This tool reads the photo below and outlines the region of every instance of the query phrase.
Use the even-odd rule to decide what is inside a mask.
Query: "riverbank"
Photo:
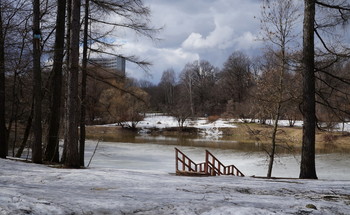
[[[134,136],[142,136],[155,137],[160,136],[170,138],[185,138],[190,139],[203,138],[209,141],[234,141],[242,143],[255,144],[259,144],[263,147],[267,147],[270,143],[271,139],[272,127],[271,125],[255,123],[246,123],[230,119],[221,119],[213,121],[203,118],[188,120],[184,129],[179,129],[175,120],[167,116],[158,116],[154,117],[146,117],[144,121],[140,122],[137,126],[138,130],[123,129],[115,124],[99,126],[87,126],[87,139],[98,139],[106,141],[127,142],[132,142],[137,141]],[[317,130],[316,137],[316,149],[317,153],[336,152],[343,152],[350,153],[350,132],[327,131]],[[277,142],[285,151],[292,150],[299,150],[301,146],[302,134],[302,128],[299,126],[294,127],[280,126],[277,133]]]

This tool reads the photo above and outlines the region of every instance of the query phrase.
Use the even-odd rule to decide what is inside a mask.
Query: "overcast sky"
[[[127,71],[128,75],[139,79],[146,79],[157,84],[163,71],[169,68],[173,68],[177,74],[183,69],[186,63],[198,60],[207,60],[212,64],[220,68],[233,51],[243,51],[250,55],[254,55],[259,51],[261,46],[255,39],[259,30],[259,19],[253,17],[260,15],[260,0],[144,0],[145,5],[150,7],[152,15],[151,20],[153,26],[165,28],[157,35],[161,40],[156,42],[140,37],[132,37],[125,39],[123,49],[126,53],[137,55],[149,61],[154,65],[150,67],[150,72],[153,77],[148,77],[142,70],[127,62]]]

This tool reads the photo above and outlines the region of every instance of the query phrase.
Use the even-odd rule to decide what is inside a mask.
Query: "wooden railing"
[[[206,151],[206,156],[205,161],[206,162],[197,164],[182,152],[179,149],[175,148],[176,168],[176,173],[178,174],[186,172],[189,173],[196,173],[204,175],[212,176],[221,175],[227,175],[244,176],[244,174],[237,168],[233,165],[227,166],[223,165],[214,155],[207,150]]]
[[[244,176],[244,174],[237,168],[233,165],[227,166],[223,165],[214,155],[207,150],[206,151],[206,159],[205,164],[207,165],[206,169],[208,174],[213,176],[220,175],[227,175]]]
[[[201,163],[197,164],[194,162],[187,156],[182,152],[179,149],[175,148],[176,167],[176,171],[178,172],[178,171],[197,172],[205,172],[205,163]],[[181,167],[181,168],[178,167],[182,166]]]

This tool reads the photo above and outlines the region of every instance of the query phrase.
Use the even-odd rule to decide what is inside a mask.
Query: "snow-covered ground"
[[[191,117],[185,121],[184,126],[189,127],[194,127],[199,129],[200,133],[204,138],[216,140],[222,137],[223,133],[219,128],[234,128],[236,127],[235,123],[248,122],[253,121],[250,119],[244,119],[246,120],[238,119],[226,119],[220,118],[217,120],[212,122],[204,117],[191,119]],[[150,128],[165,129],[163,128],[179,127],[178,123],[175,117],[165,115],[161,114],[156,114],[150,113],[146,114],[145,118],[137,124],[137,128],[139,128],[141,133],[147,133]],[[336,131],[346,131],[350,132],[350,123],[339,123],[335,124],[333,130]],[[289,120],[279,120],[279,126],[289,126]],[[303,125],[303,121],[295,121],[294,126],[299,127]],[[273,124],[273,120],[266,120],[266,124]],[[114,124],[104,125],[107,126],[116,125]],[[254,120],[257,122],[259,120]]]
[[[89,168],[85,169],[69,169],[55,168],[16,161],[0,159],[0,215],[31,214],[35,215],[48,214],[143,214],[181,214],[185,215],[198,214],[309,214],[350,214],[350,154],[327,154],[317,155],[316,159],[317,173],[320,180],[294,180],[290,179],[266,180],[248,177],[252,175],[262,176],[266,175],[266,159],[261,153],[247,153],[235,150],[227,150],[211,147],[210,151],[220,159],[226,165],[235,164],[247,177],[224,176],[212,177],[184,177],[174,175],[175,170],[174,145],[100,142]],[[298,158],[287,155],[279,159],[280,163],[276,163],[273,170],[273,176],[284,177],[298,177],[299,169]],[[144,128],[156,126],[160,128],[177,126],[174,119],[164,116],[149,117],[138,125]],[[235,126],[231,121],[221,120],[211,123],[203,119],[188,122],[188,126],[203,128],[203,132],[211,129],[219,131],[221,127]],[[196,162],[203,162],[205,148],[193,146],[176,146]],[[86,165],[91,157],[97,141],[87,141],[86,148]],[[211,136],[218,137],[221,133],[212,131]]]
[[[33,214],[37,215],[46,214],[163,214],[181,214],[185,215],[198,214],[283,214],[349,214],[350,208],[350,181],[316,180],[265,180],[246,177],[225,176],[213,177],[184,177],[172,175],[162,171],[130,170],[124,170],[112,168],[68,169],[51,168],[46,166],[0,159],[0,185],[1,189],[0,204],[0,214]]]
[[[143,121],[140,121],[137,126],[137,127],[142,128],[160,128],[177,127],[179,126],[177,121],[175,117],[164,115],[151,114],[147,114]],[[184,124],[184,126],[189,126],[198,128],[202,129],[211,128],[217,128],[228,127],[232,128],[236,127],[236,126],[232,124],[233,120],[229,120],[221,119],[221,118],[213,122],[208,121],[207,118],[196,118],[195,120],[187,119]]]
[[[210,139],[217,139],[221,138],[223,133],[218,128],[233,128],[237,127],[233,124],[234,120],[226,120],[221,118],[215,121],[211,122],[206,119],[208,118],[197,118],[195,119],[187,119],[184,124],[185,127],[194,127],[199,129],[199,133],[205,138]],[[145,118],[137,124],[137,128],[139,128],[141,133],[146,133],[152,128],[163,129],[165,128],[178,127],[179,125],[175,117],[163,115],[151,114],[147,114]],[[105,126],[110,126],[109,124]]]

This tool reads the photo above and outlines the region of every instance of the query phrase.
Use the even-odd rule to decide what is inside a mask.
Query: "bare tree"
[[[236,117],[240,117],[245,118],[248,114],[247,103],[250,96],[250,92],[254,84],[254,76],[251,71],[252,63],[249,57],[244,53],[240,51],[235,51],[237,52],[232,53],[226,61],[222,70],[219,75],[218,87],[221,93],[218,93],[219,98],[221,97],[223,105],[226,105],[226,114]]]
[[[167,107],[172,105],[174,102],[174,97],[175,79],[175,71],[172,69],[168,69],[164,71],[163,72],[159,86],[164,95],[163,96],[164,100],[163,104]]]
[[[66,0],[61,0],[57,2],[56,32],[55,37],[54,55],[54,59],[52,71],[53,75],[51,81],[51,96],[50,115],[46,149],[45,152],[44,160],[49,161],[55,162],[59,162],[59,133],[61,113],[62,95],[62,83],[63,73],[62,69],[63,65],[64,49],[65,23],[66,7]]]
[[[269,163],[267,177],[270,178],[272,174],[272,170],[277,146],[276,138],[279,120],[282,114],[283,105],[290,100],[289,96],[286,97],[285,90],[285,77],[287,76],[288,68],[288,54],[287,50],[292,42],[294,42],[296,36],[294,34],[295,30],[295,26],[298,20],[299,15],[298,7],[295,5],[293,0],[270,0],[263,2],[262,18],[261,21],[262,25],[263,39],[270,44],[271,55],[269,60],[273,62],[270,67],[267,68],[268,72],[273,72],[273,77],[277,77],[277,80],[271,79],[266,80],[272,84],[272,85],[268,94],[273,99],[267,99],[269,104],[273,106],[271,113],[274,119],[274,123],[271,138],[271,151],[268,152],[269,156]],[[274,62],[273,59],[277,59]]]
[[[224,64],[224,67],[221,73],[221,81],[222,87],[226,95],[235,102],[240,103],[244,101],[247,98],[249,89],[252,85],[252,76],[250,72],[251,62],[248,56],[242,52],[237,51],[231,54]]]
[[[190,96],[188,93],[188,88],[185,83],[181,83],[174,87],[175,92],[174,97],[174,101],[173,105],[169,107],[167,111],[171,116],[175,117],[178,123],[178,126],[181,130],[184,129],[184,124],[188,118],[192,115],[192,111],[191,107],[192,107],[191,103],[189,102]]]
[[[186,90],[186,94],[188,98],[187,104],[188,102],[189,106],[189,109],[191,113],[192,117],[193,116],[195,112],[194,111],[194,103],[193,99],[194,95],[193,91],[194,83],[194,73],[189,70],[188,71],[184,70],[183,71],[181,75],[180,73],[180,77],[182,84]],[[184,95],[183,93],[182,95]]]
[[[7,147],[9,149],[12,143],[12,156],[14,156],[16,144],[20,138],[19,139],[20,130],[19,128],[20,120],[24,121],[31,109],[31,103],[33,103],[31,86],[28,91],[28,86],[33,85],[32,78],[32,67],[33,57],[31,48],[32,42],[32,23],[30,19],[32,18],[32,2],[22,1],[24,0],[14,1],[3,0],[5,1],[1,1],[2,31],[3,34],[1,38],[3,40],[4,50],[4,60],[3,69],[6,69],[5,78],[6,85],[1,85],[1,87],[6,87],[5,93],[6,101],[0,104],[5,106],[5,119],[0,121],[6,123],[7,127],[6,137]],[[27,126],[31,126],[31,122]]]
[[[215,105],[217,104],[215,93],[216,82],[217,82],[218,69],[209,63],[208,61],[203,60],[201,61],[195,61],[191,63],[186,64],[183,70],[180,75],[180,82],[186,87],[188,100],[191,108],[190,109],[192,114],[203,115],[212,113]]]
[[[68,87],[67,114],[68,118],[65,120],[68,120],[66,130],[67,136],[67,140],[65,166],[68,167],[79,168],[80,164],[78,144],[78,118],[79,114],[78,109],[78,85],[79,63],[79,45],[80,23],[80,18],[81,0],[72,0],[72,16],[70,21],[71,25],[70,34],[70,58],[69,62],[68,83]]]
[[[101,112],[104,121],[110,123],[117,123],[124,128],[136,129],[136,125],[143,119],[142,113],[146,110],[148,103],[148,94],[144,91],[137,87],[132,85],[128,85],[129,80],[119,81],[109,80],[110,87],[102,92],[100,97],[99,104],[99,108]],[[124,89],[123,91],[120,89]]]
[[[337,47],[334,49],[329,47],[317,29],[323,27],[334,27],[340,24],[342,24],[349,20],[350,16],[350,6],[348,2],[344,1],[330,1],[304,0],[304,12],[303,35],[303,55],[302,59],[303,87],[303,105],[302,109],[304,125],[303,128],[303,133],[302,152],[299,178],[317,179],[315,164],[315,137],[316,117],[315,92],[316,94],[315,85],[315,73],[316,69],[315,64],[315,33],[326,51],[336,56],[350,56],[343,48]],[[316,16],[316,5],[329,11],[331,11],[330,15],[322,25],[319,24],[315,25],[317,23]],[[340,49],[342,53],[338,53],[335,49]]]
[[[303,106],[302,110],[303,116],[303,132],[301,164],[300,169],[300,173],[299,177],[304,178],[317,179],[315,164],[315,129],[316,125],[315,104],[315,62],[314,55],[315,57],[314,46],[314,33],[315,11],[315,1],[305,0],[304,2],[305,6],[304,11],[303,39],[303,59],[302,63],[303,83]]]
[[[41,67],[40,63],[41,51],[41,47],[40,42],[42,37],[40,27],[40,0],[34,0],[33,3],[33,77],[34,75],[33,83],[34,105],[34,120],[33,124],[34,140],[32,144],[32,161],[35,163],[42,163],[42,111],[41,104],[42,106],[41,76]]]
[[[145,6],[142,0],[128,0],[124,1],[104,0],[90,0],[90,13],[94,15],[89,17],[91,29],[90,27],[89,41],[92,45],[89,47],[89,51],[103,56],[122,57],[128,61],[136,64],[146,71],[148,71],[149,62],[141,59],[137,56],[132,55],[128,56],[119,53],[115,48],[121,49],[123,44],[117,44],[106,41],[105,38],[114,33],[118,29],[122,29],[122,28],[131,30],[143,36],[156,40],[155,34],[159,32],[162,29],[150,26],[150,11],[149,7]],[[118,17],[117,21],[114,17]]]
[[[111,47],[116,47],[113,44],[106,42],[105,38],[114,31],[116,27],[128,28],[150,38],[153,38],[153,34],[159,30],[157,30],[149,26],[149,21],[148,17],[150,14],[149,8],[145,6],[141,0],[119,1],[118,2],[110,0],[85,0],[85,10],[84,25],[83,46],[82,72],[81,91],[80,126],[80,140],[79,142],[80,160],[82,167],[84,164],[85,133],[87,94],[86,87],[88,74],[87,76],[88,51],[98,53],[104,56],[113,56],[122,57],[138,65],[146,70],[149,64],[148,62],[140,60],[134,56],[122,56],[112,51],[106,51],[105,49],[111,49]],[[112,14],[118,16],[122,22],[111,21]],[[94,43],[94,48],[91,46],[88,47],[88,39],[92,45]],[[92,28],[93,24],[98,25],[97,29]],[[102,24],[105,28],[101,28]],[[130,92],[131,96],[134,93]]]
[[[67,9],[66,36],[66,56],[65,63],[67,67],[66,80],[64,81],[68,82],[68,77],[70,61],[71,49],[71,29],[72,23],[71,25],[72,13],[72,0],[66,0],[67,2],[66,9]],[[68,136],[68,130],[66,129],[68,126],[69,121],[68,118],[68,113],[67,109],[68,105],[68,102],[67,93],[64,102],[65,107],[64,118],[64,141],[62,154],[61,159],[61,163],[65,163],[66,161],[67,154]],[[68,88],[66,91],[67,92]]]
[[[8,153],[8,146],[6,138],[7,134],[7,132],[5,122],[5,70],[5,59],[4,38],[3,30],[2,13],[2,5],[0,1],[0,158],[6,158],[6,157]]]
[[[85,0],[85,9],[84,20],[83,41],[83,49],[82,64],[81,85],[81,95],[80,122],[80,136],[79,143],[80,165],[84,166],[85,144],[85,140],[86,132],[85,128],[86,120],[86,95],[87,75],[88,53],[88,40],[89,20],[90,0]]]

